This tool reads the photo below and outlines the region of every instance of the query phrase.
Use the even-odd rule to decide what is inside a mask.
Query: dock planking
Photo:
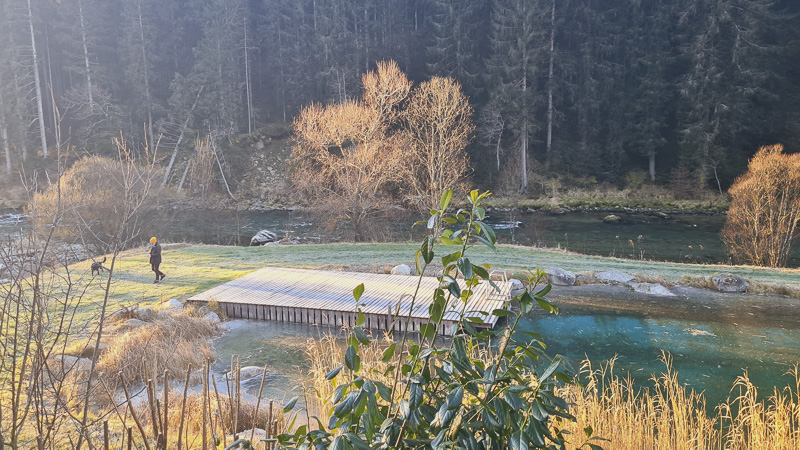
[[[438,281],[435,277],[419,277],[381,274],[328,271],[271,267],[266,267],[189,298],[190,302],[216,301],[228,317],[333,326],[354,325],[356,304],[353,295],[353,289],[363,282],[365,288],[359,305],[366,318],[366,327],[374,330],[402,331],[410,310],[409,331],[418,331],[420,326],[429,321],[429,310]],[[467,303],[465,317],[480,317],[485,323],[475,325],[489,327],[496,325],[498,317],[490,313],[496,309],[503,309],[510,297],[511,284],[504,281],[494,281],[496,288],[487,282],[480,283]],[[447,326],[456,323],[464,304],[455,300],[445,312],[443,321]],[[411,299],[416,289],[419,290],[411,312]],[[441,334],[448,334],[450,326],[440,329]],[[466,289],[463,280],[459,280],[461,288]]]

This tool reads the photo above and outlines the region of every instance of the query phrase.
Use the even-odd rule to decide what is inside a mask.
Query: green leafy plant
[[[484,282],[498,289],[490,277],[489,265],[474,264],[466,254],[473,245],[484,245],[496,250],[494,231],[484,223],[485,210],[479,205],[491,193],[472,191],[467,199],[472,207],[447,214],[453,191],[448,190],[441,198],[439,207],[425,224],[430,232],[416,253],[418,287],[426,268],[433,263],[440,248],[443,269],[429,309],[430,321],[422,325],[417,339],[410,339],[407,330],[399,342],[388,346],[382,355],[387,368],[380,378],[391,382],[381,382],[376,375],[362,368],[359,350],[374,343],[364,328],[365,318],[359,303],[364,290],[363,284],[354,289],[357,319],[348,339],[343,362],[325,377],[337,386],[327,401],[331,406],[328,418],[310,417],[309,424],[297,427],[292,434],[279,435],[276,442],[284,448],[355,449],[401,448],[487,448],[494,449],[563,448],[566,438],[558,424],[564,420],[575,420],[568,412],[567,403],[553,393],[558,382],[570,383],[571,379],[563,370],[560,356],[546,361],[539,356],[546,347],[539,334],[517,330],[522,317],[537,306],[557,315],[559,309],[544,298],[550,289],[541,270],[528,271],[528,286],[524,292],[506,303],[505,308],[492,311],[467,311],[468,300]],[[507,325],[494,330],[480,327],[489,315],[505,317]],[[450,340],[439,337],[446,326],[445,314],[457,312],[458,320],[449,330]],[[591,429],[587,427],[584,447],[597,448]],[[416,290],[407,316],[402,319],[408,324],[418,298]],[[511,301],[519,303],[519,312],[511,310]],[[500,345],[494,349],[490,342],[499,338]],[[287,411],[294,407],[294,400],[283,409]]]

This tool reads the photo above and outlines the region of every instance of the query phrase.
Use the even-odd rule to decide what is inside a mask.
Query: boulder
[[[608,271],[602,272],[595,273],[595,278],[599,281],[603,283],[617,285],[628,285],[635,282],[635,277],[629,274],[618,271]]]
[[[111,312],[106,315],[106,320],[116,321],[125,320],[133,317],[133,308],[125,307],[120,307]]]
[[[147,322],[134,318],[133,318],[124,322],[123,326],[127,329],[131,330],[134,329],[139,328],[148,324]]]
[[[392,268],[391,273],[393,275],[402,275],[407,276],[411,275],[411,267],[405,264],[401,264]]]
[[[161,307],[165,309],[181,309],[185,306],[178,300],[173,298],[168,301],[161,304]]]
[[[546,275],[549,283],[553,285],[560,286],[574,286],[576,279],[576,275],[570,272],[560,268],[546,268]]]
[[[202,307],[198,308],[198,315],[202,317],[203,316],[207,314],[212,311],[206,306],[200,306]]]
[[[590,277],[584,274],[577,274],[576,277],[575,281],[575,285],[593,284],[595,281]]]
[[[666,296],[676,296],[669,289],[659,284],[655,283],[631,283],[630,288],[635,292],[651,295]]]
[[[606,216],[602,219],[604,223],[617,224],[622,222],[621,216],[620,218],[619,216],[612,214]]]
[[[133,310],[133,318],[145,322],[149,322],[155,319],[156,313],[152,309],[145,307],[138,307]]]
[[[277,234],[271,231],[267,230],[261,230],[255,235],[251,238],[250,246],[259,246],[264,245],[268,243],[277,241],[278,239]]]
[[[201,317],[205,320],[209,321],[213,323],[220,323],[221,321],[220,317],[215,313],[214,312],[210,312]]]
[[[508,280],[511,283],[510,294],[512,298],[522,294],[525,290],[525,286],[521,281],[517,279],[512,278]]]
[[[712,281],[717,290],[728,293],[745,293],[749,287],[749,282],[738,276],[728,273],[721,273],[712,277]]]
[[[58,373],[62,373],[62,362],[63,364],[63,373],[72,371],[79,372],[90,371],[92,362],[89,358],[80,358],[68,355],[55,355],[53,358],[55,361],[56,366],[52,368]]]
[[[240,368],[240,376],[241,380],[245,380],[251,378],[257,377],[261,377],[264,371],[264,367],[252,366],[248,366]]]

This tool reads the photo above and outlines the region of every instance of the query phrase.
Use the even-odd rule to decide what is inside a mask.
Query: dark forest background
[[[619,180],[632,171],[646,172],[654,181],[665,182],[674,176],[689,177],[696,186],[723,191],[746,169],[747,160],[761,146],[780,142],[796,152],[800,138],[800,2],[791,0],[197,0],[3,0],[0,15],[0,127],[6,170],[12,173],[25,159],[35,159],[64,146],[80,154],[116,154],[111,139],[123,133],[129,142],[159,141],[159,147],[186,154],[198,134],[235,139],[270,124],[289,123],[301,107],[311,102],[339,102],[359,94],[361,76],[380,60],[393,59],[416,82],[438,75],[457,78],[475,109],[476,137],[469,149],[477,179],[489,180],[519,175],[545,170],[603,181]]]

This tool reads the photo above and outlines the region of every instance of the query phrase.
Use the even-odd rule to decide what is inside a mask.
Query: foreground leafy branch
[[[485,210],[479,205],[491,193],[472,191],[468,198],[471,208],[447,213],[453,192],[449,189],[441,198],[439,210],[432,210],[430,220],[425,223],[430,232],[416,253],[416,264],[420,279],[438,255],[443,267],[429,312],[430,321],[420,327],[420,334],[415,341],[404,332],[401,342],[388,346],[383,353],[384,373],[364,370],[359,350],[374,344],[363,327],[366,321],[358,303],[365,289],[363,284],[353,289],[358,319],[348,339],[343,363],[325,376],[336,388],[327,400],[331,408],[327,418],[310,417],[309,424],[297,427],[294,433],[280,435],[276,440],[284,448],[348,449],[411,448],[523,449],[532,448],[562,448],[567,440],[559,425],[564,420],[575,421],[568,411],[566,402],[555,394],[557,383],[571,383],[571,378],[563,371],[561,357],[543,361],[539,353],[546,348],[539,334],[518,330],[521,318],[537,306],[557,315],[558,309],[545,298],[551,285],[540,286],[545,274],[539,270],[529,272],[528,286],[524,292],[506,303],[505,308],[492,311],[469,311],[466,303],[484,282],[498,289],[490,277],[490,266],[473,263],[466,254],[475,243],[495,249],[495,233],[484,222]],[[447,344],[439,344],[437,340],[448,313],[458,313],[458,322],[452,326]],[[479,327],[489,315],[505,317],[508,325],[494,330]],[[415,293],[407,316],[402,318],[408,326],[417,298]],[[591,429],[587,427],[585,447],[600,448],[591,442]],[[495,351],[491,344],[498,337],[501,343]],[[510,308],[512,301],[519,304],[519,312]],[[286,412],[295,406],[291,401]]]

